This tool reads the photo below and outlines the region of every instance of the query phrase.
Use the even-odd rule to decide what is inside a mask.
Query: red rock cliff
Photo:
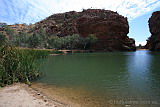
[[[148,24],[149,22],[149,27],[151,35],[152,36],[148,38],[150,39],[146,40],[148,41],[146,47],[151,50],[160,50],[160,11],[155,11],[157,12],[153,12],[151,17],[149,19]]]
[[[90,34],[95,34],[98,39],[98,42],[91,48],[98,50],[110,51],[115,50],[127,50],[131,51],[136,49],[135,47],[135,43],[134,39],[130,39],[127,35],[129,32],[129,27],[128,23],[127,18],[124,17],[115,12],[109,10],[93,9],[86,9],[88,10],[84,10],[81,12],[77,12],[73,11],[59,14],[55,14],[42,21],[35,24],[36,25],[36,29],[38,29],[41,27],[45,28],[47,32],[51,34],[55,34],[59,36],[64,36],[71,35],[77,33],[84,37],[88,37],[86,36]]]

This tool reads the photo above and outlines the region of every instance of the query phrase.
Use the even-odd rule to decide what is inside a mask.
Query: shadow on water
[[[146,51],[137,51],[135,52],[119,52],[97,53],[79,53],[57,56],[51,56],[47,59],[46,59],[42,65],[42,70],[46,75],[45,77],[37,81],[37,82],[55,86],[76,89],[82,89],[90,92],[93,96],[96,96],[100,104],[99,106],[110,104],[109,105],[123,106],[122,102],[115,102],[120,100],[129,101],[136,101],[137,105],[148,107],[152,106],[148,104],[140,104],[140,101],[154,101],[158,103],[160,98],[160,95],[158,95],[160,88],[160,75],[159,71],[160,61],[160,54],[152,52]],[[156,104],[151,104],[155,107],[159,107]],[[84,96],[82,100],[85,100]],[[111,100],[113,102],[107,102]]]

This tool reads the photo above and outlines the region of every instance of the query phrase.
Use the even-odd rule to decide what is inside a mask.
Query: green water
[[[39,82],[55,86],[70,87],[77,88],[81,87],[89,91],[94,95],[111,105],[123,106],[123,103],[130,105],[134,105],[136,107],[160,107],[159,102],[160,104],[160,53],[156,52],[144,51],[138,51],[134,52],[119,52],[97,53],[79,53],[63,55],[55,56],[49,56],[49,58],[44,61],[42,69],[45,72],[46,76],[37,81]]]

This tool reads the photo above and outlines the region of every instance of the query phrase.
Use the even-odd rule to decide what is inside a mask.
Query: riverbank
[[[53,86],[51,86],[39,83],[34,83],[30,86],[27,85],[22,83],[16,83],[18,84],[9,85],[0,89],[0,107],[102,107],[100,106],[104,104],[104,102],[101,102],[101,105],[98,97],[98,100],[96,97],[90,96],[90,92],[86,92],[85,90],[81,89],[82,90],[77,90],[72,88],[68,88]],[[109,105],[106,106],[109,107],[113,107],[115,106]]]
[[[25,84],[18,83],[16,84],[10,85],[3,88],[0,88],[0,107],[66,107],[66,105],[60,102],[49,99],[44,95],[35,90],[34,90],[27,85]]]
[[[137,51],[140,50],[144,50],[147,51],[145,50],[149,51],[149,49],[137,49]]]
[[[56,85],[52,85],[40,83],[32,83],[32,84],[31,88],[38,91],[38,92],[42,93],[42,94],[47,96],[47,98],[51,99],[64,104],[65,106],[66,107],[114,107],[116,106],[112,105],[109,104],[107,99],[103,97],[102,99],[100,96],[98,96],[91,91],[90,90],[86,90],[85,88],[77,86],[76,87],[64,86]]]

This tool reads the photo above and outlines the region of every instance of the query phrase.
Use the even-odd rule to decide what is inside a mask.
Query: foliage
[[[0,31],[0,46],[4,45],[7,39],[5,36],[6,35],[3,35]]]
[[[75,48],[78,43],[79,45],[80,39],[80,35],[76,34],[71,35],[73,36],[68,36],[70,37],[69,46],[71,50]]]
[[[59,36],[55,36],[50,38],[49,37],[48,44],[49,42],[49,47],[53,49],[57,49],[61,48],[61,47],[63,44],[63,39],[58,37]]]
[[[15,46],[24,47],[28,47],[29,45],[28,41],[29,43],[29,34],[24,32],[19,32],[19,33],[16,38],[15,44],[17,45]]]
[[[98,39],[97,38],[94,34],[89,34],[91,35],[87,35],[89,36],[87,37],[89,42],[92,44],[96,43]]]
[[[8,37],[8,41],[6,42],[10,45],[14,45],[16,41],[17,37],[16,33],[13,29],[8,26],[5,26],[5,31]]]
[[[47,44],[48,38],[48,36],[45,30],[46,29],[40,28],[40,30],[36,32],[32,33],[34,34],[30,36],[28,40],[29,46],[31,48],[47,48],[48,46],[48,42]]]
[[[42,39],[41,39],[39,34],[35,32],[32,36],[29,37],[29,41],[28,41],[30,49],[31,48],[39,48],[37,47],[41,46]]]
[[[42,48],[46,48],[47,46],[47,42],[48,36],[44,28],[41,27],[39,31],[38,32],[38,33],[40,37],[41,42],[40,47]]]
[[[49,48],[58,49],[72,49],[70,50],[74,49],[78,49],[78,48],[82,49],[86,49],[87,45],[89,47],[90,45],[95,43],[97,42],[97,38],[96,36],[92,34],[85,38],[82,37],[78,34],[74,34],[72,35],[70,37],[70,35],[63,37],[54,36],[50,38],[49,38],[48,42],[49,46]]]
[[[2,46],[0,49],[0,86],[5,86],[7,84],[11,84],[15,82],[23,82],[30,83],[30,80],[35,79],[38,77],[39,77],[43,74],[37,70],[39,70],[37,61],[39,58],[43,58],[47,56],[50,53],[48,52],[43,51],[28,49],[19,49],[12,47],[6,46]]]
[[[98,38],[93,34],[89,34],[91,35],[87,35],[89,36],[85,38],[81,38],[80,42],[83,47],[84,51],[87,47],[90,48],[92,44],[95,44],[98,40]]]
[[[0,27],[8,26],[7,25],[7,23],[4,23],[0,22]]]
[[[89,43],[89,38],[88,37],[86,38],[82,38],[81,36],[80,41],[81,44],[83,49],[85,50],[87,46]]]
[[[33,34],[32,34],[25,32],[16,32],[8,26],[6,26],[5,29],[7,35],[9,39],[7,40],[8,42],[8,44],[20,47],[23,47],[28,48],[26,47],[32,48],[47,49],[45,48],[52,49],[67,49],[71,50],[76,49],[89,49],[92,45],[93,44],[97,42],[97,37],[93,34],[88,35],[86,38],[83,37],[78,34],[74,34],[66,36],[61,37],[59,34],[58,36],[53,34],[54,35],[49,35],[47,34],[45,29],[42,27],[41,26],[39,30],[35,30]]]

